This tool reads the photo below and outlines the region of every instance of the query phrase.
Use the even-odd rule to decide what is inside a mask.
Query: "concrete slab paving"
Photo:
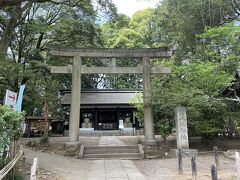
[[[126,146],[126,144],[125,144],[120,140],[116,137],[118,136],[102,136],[100,139],[98,147],[99,146]]]
[[[131,160],[109,160],[103,159],[105,160],[96,160],[92,161],[91,169],[91,173],[89,175],[88,180],[98,180],[96,179],[103,180],[101,179],[108,180],[145,180],[143,174],[139,171]],[[117,136],[102,136],[99,142],[99,146],[125,146],[127,145],[120,140],[119,140]]]
[[[96,180],[98,179],[103,180],[101,179],[108,180],[113,180],[111,179],[118,180],[145,180],[144,176],[142,174],[136,167],[131,160],[94,160],[92,163],[91,169],[88,178],[88,180]]]

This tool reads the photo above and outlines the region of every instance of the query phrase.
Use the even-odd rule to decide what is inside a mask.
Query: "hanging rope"
[[[199,165],[204,168],[208,170],[210,170],[212,169],[208,167],[200,162],[196,160],[197,165]],[[189,159],[190,160],[192,159],[188,156],[182,153],[181,152],[182,156],[183,156]]]

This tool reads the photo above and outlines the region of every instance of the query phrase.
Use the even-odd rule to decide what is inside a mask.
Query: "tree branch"
[[[61,4],[69,6],[77,6],[80,4],[78,3],[73,3],[69,0],[56,1],[52,0],[0,0],[0,8],[1,8],[9,6],[17,6],[24,2],[39,3],[44,3],[48,2],[56,4],[60,4],[59,5]]]

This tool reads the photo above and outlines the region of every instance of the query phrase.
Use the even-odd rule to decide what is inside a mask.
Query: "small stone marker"
[[[175,119],[176,125],[177,141],[177,148],[180,149],[189,149],[188,133],[187,122],[186,108],[184,107],[176,107],[175,110]]]
[[[36,174],[37,176],[37,166],[38,158],[34,158],[33,162],[33,166],[32,164],[31,169],[30,180],[36,180],[37,179]]]
[[[240,180],[240,159],[239,152],[235,152],[236,160],[237,176],[237,180]]]
[[[215,145],[214,148],[214,156],[216,168],[219,168],[219,162],[218,149]]]

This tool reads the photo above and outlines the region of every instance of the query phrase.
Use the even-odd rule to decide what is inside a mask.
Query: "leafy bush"
[[[163,140],[163,142],[167,142],[166,141],[167,136],[171,133],[172,127],[172,126],[168,120],[167,119],[164,119],[160,120],[156,122],[156,128],[158,132],[161,136]]]
[[[49,139],[47,135],[44,135],[40,140],[40,144],[48,144],[49,143]]]
[[[4,166],[7,162],[9,158],[10,147],[12,142],[15,140],[19,139],[22,133],[21,125],[24,119],[24,113],[19,113],[7,106],[1,106],[0,104],[0,167]]]
[[[143,109],[144,111],[143,106],[143,93],[139,92],[140,93],[137,93],[135,97],[131,99],[130,100],[133,105],[137,108],[137,112],[136,110],[135,115],[136,116],[138,121],[140,125],[143,125],[144,123],[144,114]]]

